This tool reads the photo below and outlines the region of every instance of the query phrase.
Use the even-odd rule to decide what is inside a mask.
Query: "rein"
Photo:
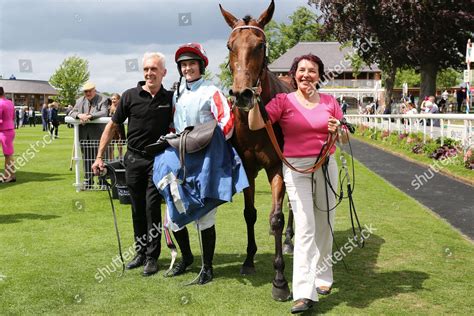
[[[329,132],[328,138],[324,144],[321,152],[317,160],[314,165],[305,169],[299,169],[293,166],[283,155],[280,148],[278,143],[270,120],[265,121],[265,128],[273,145],[274,149],[282,162],[289,168],[294,171],[300,173],[306,174],[313,173],[320,168],[326,161],[330,154],[330,151],[336,142],[337,137]]]

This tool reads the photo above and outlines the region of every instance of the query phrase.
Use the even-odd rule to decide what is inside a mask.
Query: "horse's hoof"
[[[248,275],[255,274],[256,272],[256,271],[255,267],[243,266],[242,266],[240,270],[240,274],[243,275]]]
[[[286,254],[292,255],[294,252],[294,248],[292,244],[291,243],[287,244],[285,243],[283,247],[283,253]]]
[[[273,285],[272,288],[272,296],[274,300],[283,302],[286,301],[290,300],[292,295],[287,284],[282,288],[278,288]]]

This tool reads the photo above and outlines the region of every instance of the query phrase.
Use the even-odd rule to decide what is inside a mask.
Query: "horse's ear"
[[[220,3],[219,5],[220,9],[223,16],[227,24],[232,28],[234,28],[234,26],[237,22],[239,20],[235,17],[229,12],[223,9],[222,5]]]
[[[272,0],[269,6],[265,12],[263,12],[257,21],[257,22],[262,28],[268,23],[269,23],[272,18],[274,11],[275,7],[274,2],[274,0]]]

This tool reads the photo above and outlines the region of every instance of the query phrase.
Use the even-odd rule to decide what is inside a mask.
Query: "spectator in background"
[[[33,106],[31,108],[30,106],[29,115],[29,125],[31,128],[32,124],[35,128],[36,124],[35,121],[36,117],[35,110]]]
[[[429,101],[429,97],[427,96],[426,95],[420,106],[420,113],[422,113],[426,112],[426,109],[428,105],[427,102]]]
[[[105,126],[105,124],[88,124],[94,119],[102,117],[107,117],[108,113],[108,107],[109,101],[107,97],[97,93],[95,84],[91,82],[87,82],[82,88],[83,94],[85,95],[76,100],[76,103],[73,109],[68,115],[75,119],[79,119],[81,124],[79,127],[79,139],[83,141],[85,140],[92,141],[99,141]],[[91,146],[91,144],[81,144],[81,150],[83,155],[84,167],[84,173],[85,177],[84,184],[87,188],[94,184],[91,168],[97,154],[97,146]]]
[[[42,126],[42,130],[44,131],[48,131],[48,123],[49,111],[48,106],[47,104],[43,104],[41,111]]]
[[[460,113],[462,112],[462,105],[464,101],[466,98],[466,89],[464,88],[458,88],[456,92],[457,108],[457,112]]]
[[[24,109],[23,125],[26,126],[28,124],[29,120],[29,111],[27,106],[24,106],[23,111]]]
[[[439,103],[440,107],[440,112],[446,112],[446,108],[448,103],[449,94],[447,90],[444,90],[442,94],[441,95],[441,99]]]
[[[13,103],[9,100],[5,98],[4,91],[3,87],[0,87],[0,144],[2,148],[3,153],[5,157],[5,165],[4,174],[1,174],[0,179],[0,183],[16,182],[14,159],[13,158],[14,149],[13,142],[15,136],[14,125],[15,113],[15,109]]]
[[[59,106],[57,102],[52,102],[54,103],[50,104],[49,119],[51,125],[50,126],[50,130],[51,138],[53,138],[53,131],[54,133],[54,138],[59,138],[58,133],[59,122],[58,113],[58,106]]]
[[[346,114],[347,109],[348,105],[346,101],[345,102],[345,98],[344,100],[343,98],[341,108],[344,115]]]
[[[126,138],[125,127],[123,123],[121,124],[117,124],[117,128],[115,129],[115,133],[112,139],[112,140],[117,142],[117,146],[119,157],[119,159],[123,159],[123,150],[122,141],[126,140]],[[113,93],[110,99],[110,101],[109,116],[112,117],[116,111],[121,97],[118,93]],[[109,146],[109,156],[113,158],[113,150],[114,150],[113,146]]]
[[[73,106],[72,105],[68,105],[65,112],[66,116],[68,116],[71,112],[73,108]],[[67,127],[69,128],[73,128],[73,124],[67,123]]]
[[[20,111],[21,110],[17,109],[15,111],[15,129],[18,129],[20,125]]]
[[[434,96],[430,96],[429,98],[429,102],[431,102],[431,105],[428,110],[428,113],[433,114],[439,113],[439,108],[436,103],[435,101],[435,97]],[[440,126],[440,122],[439,119],[433,119],[433,126],[439,127]]]
[[[409,115],[418,114],[418,112],[415,106],[412,102],[408,102],[407,105],[406,114]]]
[[[18,128],[21,128],[24,122],[24,118],[25,114],[23,106],[20,106],[19,111],[18,119],[17,120],[18,124]]]
[[[429,113],[439,113],[439,108],[437,104],[436,105],[436,100],[435,96],[431,96],[430,95],[429,100],[432,104],[432,106],[430,108]]]

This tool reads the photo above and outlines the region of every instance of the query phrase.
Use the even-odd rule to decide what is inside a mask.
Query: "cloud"
[[[88,60],[91,79],[95,81],[99,89],[108,92],[120,92],[136,84],[143,77],[140,72],[125,72],[125,60],[135,58],[141,63],[141,57],[145,51],[159,51],[166,54],[168,73],[164,83],[167,88],[178,78],[173,54],[179,45],[188,42],[201,42],[209,55],[211,72],[216,75],[219,71],[218,66],[224,59],[227,54],[225,46],[230,29],[221,16],[218,5],[220,3],[238,18],[250,13],[257,18],[268,6],[271,1],[231,0],[203,0],[199,1],[183,0],[178,2],[169,0],[139,0],[135,1],[93,0],[45,0],[41,1],[27,0],[0,0],[0,75],[7,79],[13,73],[19,79],[32,79],[47,80],[65,58],[75,55]],[[275,21],[287,21],[287,17],[299,6],[306,6],[307,0],[282,0],[276,2]],[[28,59],[32,61],[33,73],[20,73],[18,59]],[[191,12],[192,26],[179,26],[178,14]]]

